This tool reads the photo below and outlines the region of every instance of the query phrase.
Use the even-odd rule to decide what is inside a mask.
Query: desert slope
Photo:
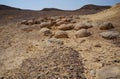
[[[117,4],[111,7],[111,8],[100,12],[92,15],[88,15],[89,18],[91,18],[91,20],[96,21],[98,20],[99,22],[99,20],[104,21],[108,21],[113,23],[116,27],[119,32],[120,32],[120,23],[119,25],[120,19],[120,14],[119,16],[120,12],[120,4]]]
[[[103,11],[98,13],[91,16],[89,16],[93,19],[97,19],[100,20],[98,19],[108,20],[106,19],[117,21],[115,20],[119,20],[120,16],[119,17],[120,11],[120,4],[117,4],[115,5],[109,9]]]
[[[32,19],[19,21],[15,23],[11,23],[7,25],[1,26],[0,27],[0,78],[3,79],[58,79],[109,79],[111,78],[116,79],[120,79],[120,28],[120,24],[118,23],[120,15],[116,13],[119,13],[120,5],[116,5],[111,8],[102,12],[95,14],[83,16],[79,15],[65,16],[64,15],[60,16],[46,17],[44,18],[40,17]]]

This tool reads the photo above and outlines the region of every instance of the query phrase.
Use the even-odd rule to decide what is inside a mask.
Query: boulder
[[[52,34],[53,33],[49,30],[51,29],[46,28],[42,28],[40,31],[41,34],[45,36],[48,36]]]
[[[34,24],[40,24],[41,22],[41,20],[39,19],[35,19],[34,22]]]
[[[69,17],[65,20],[68,22],[71,22],[73,19]]]
[[[41,28],[45,28],[43,27],[47,28],[51,28],[52,24],[51,26],[51,22],[42,22],[40,25]]]
[[[63,31],[57,31],[54,36],[56,38],[68,38],[68,36],[67,32]]]
[[[97,71],[96,75],[96,79],[120,79],[120,66],[106,66]]]
[[[108,22],[105,22],[103,23],[99,26],[100,30],[107,30],[115,28],[114,27],[112,23]]]
[[[119,36],[119,32],[115,31],[106,31],[99,34],[104,38],[109,39],[113,39],[118,37]]]
[[[52,17],[50,17],[51,22],[52,21],[55,21],[59,18],[56,16]]]
[[[21,24],[23,24],[27,25],[27,20],[23,20],[22,19]]]
[[[78,31],[75,33],[75,36],[78,38],[84,37],[87,37],[91,35],[92,34],[85,29],[82,29]]]
[[[28,25],[30,25],[34,24],[34,21],[33,20],[29,20],[27,21]]]
[[[76,23],[78,21],[74,19],[70,22],[72,23]]]
[[[59,26],[62,24],[66,23],[65,22],[58,19],[56,22],[56,25]]]
[[[93,27],[92,24],[86,23],[87,24],[83,23],[76,23],[74,28],[75,30],[86,29]]]
[[[61,30],[65,30],[63,31],[68,30],[69,30],[73,29],[73,24],[63,24],[59,26],[58,29]]]
[[[47,44],[52,45],[52,44],[63,45],[65,43],[61,40],[56,38],[51,38],[47,40]]]

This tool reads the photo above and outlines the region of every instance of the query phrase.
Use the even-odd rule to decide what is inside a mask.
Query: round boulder
[[[23,24],[27,25],[27,20],[23,20],[22,19],[21,24]]]
[[[71,22],[73,19],[69,17],[65,20],[68,22]]]
[[[99,34],[104,38],[109,39],[113,39],[118,37],[119,36],[119,32],[115,31],[106,31]]]
[[[65,23],[66,22],[59,20],[61,19],[57,19],[56,24],[56,26],[58,26]]]
[[[82,29],[78,31],[75,33],[75,36],[78,38],[83,37],[87,37],[91,35],[92,34],[85,29]]]
[[[33,20],[29,20],[27,21],[28,25],[30,25],[34,24],[34,21]]]
[[[73,29],[73,24],[63,24],[59,26],[58,29],[61,30],[65,30],[63,31],[68,30],[69,30]]]
[[[105,22],[99,26],[100,30],[106,30],[113,29],[114,28],[113,24],[108,22]]]
[[[105,67],[104,67],[99,70],[98,71],[96,74],[96,79],[120,79],[120,67],[118,66],[107,66]]]
[[[57,31],[54,36],[56,38],[68,38],[68,36],[67,32],[63,31]]]
[[[34,22],[34,24],[40,24],[41,22],[41,20],[39,19],[35,19]]]
[[[45,28],[51,28],[51,22],[42,22],[40,25],[41,28],[47,27]]]
[[[88,24],[80,23],[76,23],[74,28],[75,30],[86,29],[93,27],[92,25],[87,23]]]
[[[42,28],[40,31],[41,34],[45,36],[48,36],[52,34],[53,33],[49,30],[51,29],[46,28]]]

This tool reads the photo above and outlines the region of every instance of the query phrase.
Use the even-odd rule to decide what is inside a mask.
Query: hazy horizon
[[[44,8],[56,8],[64,10],[73,10],[78,9],[83,6],[88,4],[103,5],[108,5],[106,6],[111,5],[109,6],[115,5],[115,4],[120,2],[120,0],[46,0],[42,1],[36,0],[28,0],[30,1],[24,0],[0,0],[0,5],[5,5],[18,8],[25,9],[36,10],[40,10]]]

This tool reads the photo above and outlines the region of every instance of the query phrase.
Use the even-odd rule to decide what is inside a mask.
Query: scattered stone
[[[46,28],[42,28],[40,31],[41,34],[45,36],[48,36],[52,34],[53,33],[49,30],[51,29]]]
[[[22,19],[21,24],[23,24],[27,25],[27,20],[23,20]]]
[[[56,38],[68,38],[68,36],[67,32],[63,31],[57,31],[54,36]]]
[[[76,23],[74,28],[75,30],[86,29],[93,27],[92,24],[88,23],[84,24],[86,23]]]
[[[49,45],[52,44],[63,45],[65,43],[59,39],[53,38],[51,38],[47,40],[47,43],[49,43]]]
[[[120,67],[118,66],[106,66],[104,67],[99,70],[98,71],[96,74],[96,79],[120,79]]]
[[[34,24],[40,24],[41,22],[41,20],[39,19],[35,19],[34,22]]]
[[[66,21],[68,22],[70,22],[74,19],[70,18],[67,18]]]
[[[52,26],[56,25],[56,21],[51,21],[51,26]]]
[[[64,18],[60,19],[65,22],[67,22],[67,18],[66,17]]]
[[[51,22],[42,22],[40,25],[41,28],[47,27],[45,28],[51,28],[52,24],[51,26]]]
[[[56,21],[58,19],[57,15],[56,17],[50,17],[51,22],[52,21]]]
[[[92,34],[85,29],[82,29],[78,31],[75,33],[75,36],[78,38],[84,37],[87,37],[91,35]]]
[[[27,21],[28,25],[30,25],[34,24],[34,21],[33,20],[29,20]]]
[[[76,23],[77,21],[76,20],[72,20],[71,23]]]
[[[115,31],[108,31],[100,33],[101,36],[106,39],[113,39],[118,37],[119,36],[119,32]]]
[[[101,44],[96,44],[93,46],[98,47],[102,47]]]
[[[73,29],[73,24],[63,24],[59,26],[58,29],[61,30],[65,30],[63,31],[68,30],[69,30]]]
[[[60,25],[65,23],[65,22],[58,19],[58,21],[56,21],[56,26],[60,26]]]
[[[94,77],[96,73],[96,71],[95,70],[91,70],[90,73],[90,75]]]
[[[113,24],[108,22],[105,22],[99,26],[100,30],[106,30],[113,29],[114,28]]]

